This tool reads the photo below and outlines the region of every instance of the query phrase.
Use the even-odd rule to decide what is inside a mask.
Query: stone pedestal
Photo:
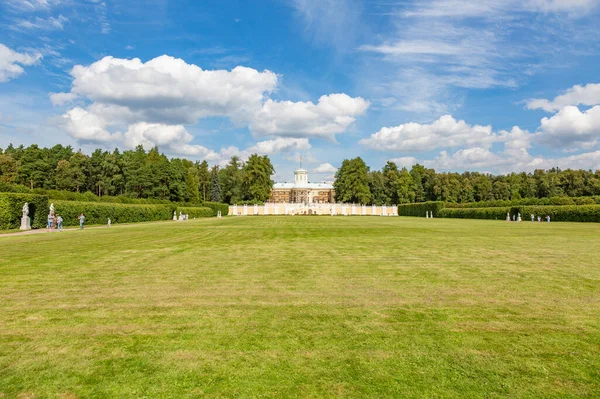
[[[23,216],[21,220],[21,223],[20,230],[31,230],[30,216]]]

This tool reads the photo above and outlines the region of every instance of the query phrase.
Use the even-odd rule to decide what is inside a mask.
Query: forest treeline
[[[167,157],[156,148],[146,150],[140,146],[133,150],[122,151],[103,151],[99,149],[88,155],[67,146],[57,145],[50,148],[41,148],[37,145],[15,147],[11,145],[4,149],[0,148],[0,183],[18,184],[31,189],[62,190],[81,193],[91,192],[99,196],[123,196],[134,198],[198,203],[208,201],[230,203],[255,202],[260,203],[268,200],[273,184],[271,177],[275,171],[268,156],[253,155],[245,162],[234,156],[225,167],[209,166],[207,161],[195,162],[185,159]],[[503,175],[493,175],[475,172],[451,173],[438,173],[434,170],[417,164],[408,169],[389,162],[380,170],[372,170],[360,157],[343,161],[335,176],[336,201],[379,205],[434,201],[461,203],[498,200],[517,200],[525,198],[576,197],[600,195],[600,171],[549,169]]]
[[[111,152],[97,149],[90,156],[69,146],[56,145],[50,148],[41,148],[37,145],[15,147],[10,145],[5,149],[0,149],[0,182],[22,185],[30,189],[62,190],[81,193],[91,192],[98,196],[123,196],[144,199],[152,199],[195,203],[208,201],[229,203],[246,201],[253,202],[263,202],[268,200],[273,183],[271,179],[274,169],[268,157],[254,154],[244,163],[237,157],[233,156],[227,166],[221,169],[217,165],[210,167],[207,161],[198,162],[177,158],[168,158],[155,147],[147,151],[140,145],[134,150],[120,151],[116,149]]]
[[[513,173],[506,175],[493,175],[475,172],[451,173],[438,173],[434,170],[417,164],[408,169],[398,167],[394,162],[389,162],[380,170],[372,170],[360,157],[344,161],[335,176],[334,186],[336,193],[336,201],[342,202],[372,204],[400,204],[430,201],[443,201],[453,203],[465,203],[498,200],[519,200],[525,198],[579,197],[600,195],[600,171],[572,170],[560,170],[555,168],[548,170],[537,170],[532,173]]]

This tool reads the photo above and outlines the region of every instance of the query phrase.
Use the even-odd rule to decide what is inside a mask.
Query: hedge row
[[[537,216],[541,216],[543,221],[546,216],[550,216],[551,221],[576,222],[600,222],[600,205],[574,205],[570,206],[527,206],[513,207],[511,210],[511,214],[519,212],[524,220],[529,220],[531,213],[537,218]]]
[[[175,207],[174,205],[164,205],[140,204],[136,205],[128,204],[118,204],[87,202],[69,201],[54,201],[56,213],[62,216],[64,221],[64,226],[75,226],[79,224],[78,217],[82,212],[85,216],[86,224],[106,224],[109,217],[113,223],[130,223],[168,220],[172,220]]]
[[[26,201],[29,205],[29,216],[31,220],[31,227],[38,228],[45,226],[46,222],[47,214],[49,210],[48,197],[39,195],[19,193],[0,193],[0,230],[20,228],[22,215],[22,210]]]
[[[228,215],[229,206],[228,204],[213,202],[204,202],[199,204],[200,207],[207,207],[212,209],[213,211],[213,216],[217,216],[218,211],[220,210],[223,217],[224,216]]]
[[[446,218],[480,219],[488,219],[505,220],[507,212],[511,209],[507,207],[491,207],[489,208],[445,208],[440,211],[439,217]]]
[[[469,203],[446,203],[445,208],[482,208],[503,207],[507,207],[527,205],[534,205],[538,206],[551,205],[587,205],[600,204],[600,196],[592,196],[588,197],[567,197],[535,198],[524,199],[509,201],[511,200],[501,200],[485,201]]]
[[[194,218],[213,217],[213,209],[206,207],[177,207],[177,216],[181,212],[188,215],[188,217],[192,219]]]
[[[427,202],[406,204],[398,205],[398,216],[408,216],[425,217],[426,212],[433,212],[434,217],[437,217],[440,213],[440,212],[444,207],[444,202],[439,201],[431,202]]]

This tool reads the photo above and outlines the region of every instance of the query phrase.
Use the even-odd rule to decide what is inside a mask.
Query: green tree
[[[340,168],[335,175],[334,187],[336,195],[336,201],[344,203],[356,203],[367,204],[371,202],[372,196],[369,187],[369,177],[368,179],[369,168],[362,159],[359,157],[351,160],[344,160]]]
[[[275,171],[273,166],[267,156],[259,156],[258,154],[254,154],[249,157],[243,168],[243,185],[244,199],[255,202],[264,202],[268,200],[274,183],[271,178]]]
[[[220,178],[222,190],[222,198],[225,203],[233,204],[243,200],[243,185],[244,181],[243,174],[243,165],[239,157],[233,156],[227,166],[220,171]]]
[[[219,168],[216,164],[211,170],[211,187],[210,198],[212,202],[222,202],[221,186],[219,174]]]
[[[207,189],[210,184],[210,174],[208,164],[205,159],[203,162],[197,165],[200,188],[202,198],[202,202],[207,201]]]

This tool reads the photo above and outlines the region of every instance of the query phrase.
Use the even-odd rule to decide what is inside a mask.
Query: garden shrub
[[[211,217],[215,216],[212,209],[208,207],[178,207],[177,210],[178,217],[180,212],[187,214],[190,219],[196,218]]]
[[[94,202],[66,201],[54,201],[56,212],[63,217],[65,226],[73,226],[78,225],[78,216],[82,213],[85,215],[87,224],[106,224],[109,217],[113,223],[128,223],[170,220],[173,218],[173,212],[177,208],[173,205],[135,204],[125,204]]]
[[[48,200],[47,196],[19,193],[0,193],[0,229],[15,229],[21,226],[22,209],[25,202],[29,202],[29,216],[31,220],[31,228],[40,228],[46,225],[47,214],[49,210]]]
[[[213,202],[204,202],[200,204],[198,204],[202,207],[207,207],[212,209],[213,211],[213,216],[217,216],[217,213],[220,209],[222,216],[224,216],[228,215],[229,206],[228,204]]]
[[[521,213],[523,220],[529,220],[532,213],[537,221],[537,216],[541,216],[544,221],[546,216],[550,216],[552,221],[575,222],[600,222],[600,205],[593,204],[595,205],[579,205],[561,206],[557,205],[551,206],[525,206],[515,207],[514,211]]]
[[[480,219],[487,219],[504,220],[506,219],[506,215],[510,208],[506,207],[491,207],[487,208],[445,208],[440,211],[439,217],[446,218]]]
[[[404,204],[398,205],[398,216],[408,216],[425,217],[426,212],[433,212],[434,217],[437,217],[442,209],[444,208],[444,202],[438,201],[433,201],[429,202],[415,203],[408,204]]]

